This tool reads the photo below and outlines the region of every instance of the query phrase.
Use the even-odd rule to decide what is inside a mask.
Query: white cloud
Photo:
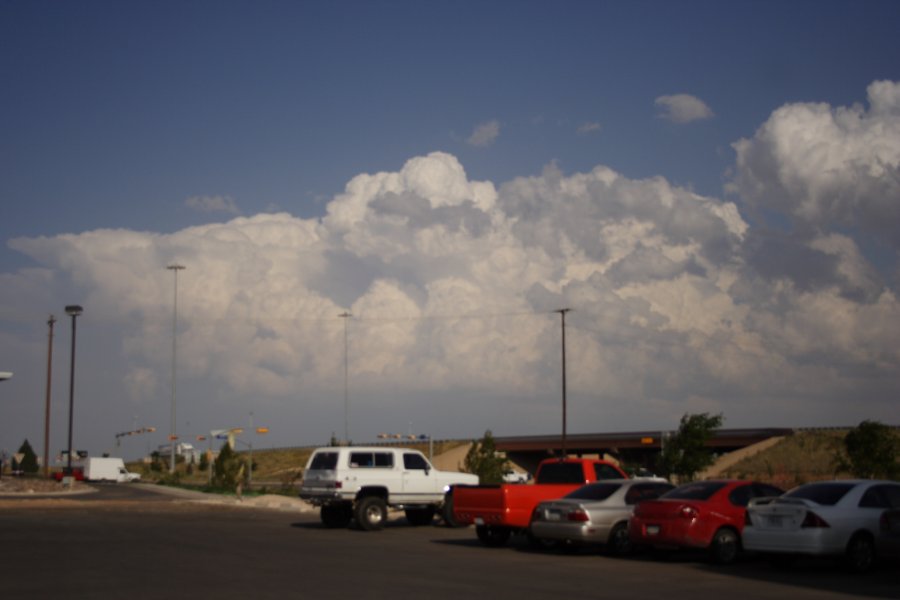
[[[467,143],[473,146],[480,147],[486,147],[492,145],[496,140],[500,133],[500,123],[496,120],[493,120],[477,125],[468,139]]]
[[[557,430],[560,323],[555,308],[574,307],[567,321],[569,407],[574,431],[671,428],[687,409],[723,411],[730,426],[852,424],[864,418],[888,420],[894,415],[900,365],[900,304],[850,236],[828,230],[800,240],[763,233],[744,220],[734,203],[699,195],[660,178],[634,180],[605,166],[567,175],[551,164],[538,176],[516,178],[501,185],[470,179],[455,156],[437,153],[412,158],[397,171],[356,175],[329,204],[322,220],[267,213],[165,234],[110,230],[11,241],[9,245],[40,263],[40,268],[0,274],[4,294],[0,309],[8,322],[37,324],[64,302],[82,302],[84,398],[97,418],[97,437],[106,418],[130,421],[135,411],[167,424],[166,391],[171,368],[173,280],[165,265],[175,259],[188,267],[179,274],[178,370],[184,418],[202,428],[239,425],[250,411],[269,415],[273,444],[319,443],[343,428],[344,326],[347,330],[351,435],[359,441],[408,424],[439,436],[476,436],[491,427],[499,435]],[[22,352],[42,364],[41,330],[22,332],[19,325],[4,328],[0,356],[5,365]],[[742,147],[741,178],[781,158],[791,173],[792,159],[770,151],[770,137],[759,135]],[[866,165],[890,165],[894,145],[874,129],[868,134],[876,149]],[[804,207],[807,186],[780,186],[783,208]],[[884,127],[892,124],[892,88],[875,93]],[[834,111],[803,106],[803,113],[835,116]],[[777,110],[766,127],[781,121]]]
[[[185,204],[187,207],[199,212],[223,212],[229,214],[236,215],[241,214],[235,201],[230,196],[194,196],[186,199]]]
[[[585,122],[580,125],[577,129],[577,133],[580,135],[586,135],[600,132],[602,128],[601,124],[597,122]]]
[[[656,98],[655,103],[661,110],[659,117],[679,124],[712,118],[714,114],[707,104],[697,97],[687,94],[677,94],[673,95],[664,95]]]
[[[869,111],[860,105],[834,108],[822,103],[788,104],[776,110],[751,138],[734,143],[737,154],[737,173],[731,189],[753,206],[787,215],[802,225],[826,229],[837,226],[855,228],[881,237],[896,249],[900,249],[900,95],[900,83],[876,82],[868,87]]]

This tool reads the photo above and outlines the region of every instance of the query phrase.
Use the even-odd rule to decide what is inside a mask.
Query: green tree
[[[207,452],[203,452],[201,455],[198,467],[201,472],[205,472],[209,467],[209,460]]]
[[[161,457],[159,451],[153,451],[151,454],[151,459],[150,470],[154,472],[161,472],[162,468]]]
[[[482,484],[494,484],[503,482],[503,473],[507,465],[506,459],[497,455],[495,443],[491,431],[487,430],[480,442],[474,440],[465,458],[463,467],[464,471],[478,475]]]
[[[26,473],[38,473],[39,467],[36,454],[26,438],[17,453],[23,454],[23,458],[18,464],[17,468]]]
[[[711,465],[714,461],[713,453],[707,449],[707,443],[724,420],[722,415],[711,415],[707,413],[691,414],[686,413],[681,419],[677,432],[671,437],[665,441],[663,449],[660,455],[660,470],[667,476],[677,476],[680,481],[691,481],[698,472]]]
[[[233,450],[226,441],[223,445],[213,465],[212,486],[217,488],[230,489],[235,488],[240,478],[243,477],[243,468],[244,461]]]
[[[842,451],[837,458],[838,469],[851,471],[856,477],[874,479],[892,479],[900,477],[900,465],[897,461],[900,450],[900,440],[892,428],[877,421],[864,420],[855,428],[850,431],[845,437]]]

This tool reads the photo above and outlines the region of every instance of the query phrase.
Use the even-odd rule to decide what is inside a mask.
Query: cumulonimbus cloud
[[[869,106],[832,107],[823,103],[790,104],[777,109],[752,137],[739,140],[734,145],[737,155],[736,176],[730,189],[751,206],[783,214],[803,225],[827,230],[837,226],[855,228],[882,238],[896,250],[900,250],[900,112],[900,83],[881,81],[870,84],[867,90]]]
[[[6,314],[41,308],[44,297],[81,297],[117,341],[92,348],[95,356],[106,352],[122,371],[119,395],[147,405],[159,402],[151,373],[169,373],[171,355],[172,259],[188,267],[179,274],[179,370],[212,411],[253,399],[315,431],[340,429],[342,414],[333,401],[342,396],[343,368],[346,363],[356,419],[374,431],[391,429],[391,414],[414,415],[451,434],[491,428],[522,433],[555,429],[559,378],[560,308],[569,308],[568,381],[573,413],[584,431],[669,426],[685,411],[722,411],[733,425],[808,424],[812,418],[851,424],[862,409],[872,419],[892,414],[898,389],[900,304],[850,236],[828,229],[829,214],[844,222],[849,211],[869,210],[868,205],[849,202],[842,211],[814,211],[822,231],[798,242],[767,237],[746,222],[735,203],[701,195],[661,178],[633,179],[605,166],[567,175],[551,164],[541,174],[502,183],[470,180],[454,155],[435,153],[413,158],[396,171],[357,175],[329,203],[322,219],[301,219],[286,213],[254,215],[166,234],[112,230],[10,241],[11,246],[34,259],[41,267],[2,275]],[[836,112],[803,105],[779,109],[754,139],[740,143],[737,190],[774,209],[770,188],[757,184],[762,168],[776,160],[802,174],[789,158],[772,150],[783,136],[768,132],[794,112],[840,122]],[[887,137],[874,147],[867,174],[889,188],[894,144]],[[889,90],[875,94],[879,111],[845,113],[844,120],[893,122]],[[783,208],[799,214],[809,199],[809,184],[778,186]],[[809,149],[820,140],[807,131]],[[819,131],[822,140],[832,140],[828,128]]]

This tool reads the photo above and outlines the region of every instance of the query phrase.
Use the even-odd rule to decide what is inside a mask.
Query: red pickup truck
[[[542,501],[559,498],[588,483],[608,479],[624,479],[628,476],[615,465],[609,462],[596,459],[565,458],[544,460],[538,467],[533,484],[469,485],[454,486],[453,495],[453,510],[455,520],[461,525],[475,524],[477,537],[486,546],[503,546],[512,533],[527,530],[533,509]]]

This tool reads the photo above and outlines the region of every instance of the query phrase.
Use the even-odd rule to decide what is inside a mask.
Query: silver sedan
[[[637,502],[656,498],[675,487],[663,479],[651,478],[650,479],[606,480],[602,482],[588,484],[559,499],[540,503],[533,512],[528,535],[535,541],[546,544],[561,543],[576,545],[603,545],[612,554],[621,555],[630,552],[631,548],[628,532],[628,521]]]

